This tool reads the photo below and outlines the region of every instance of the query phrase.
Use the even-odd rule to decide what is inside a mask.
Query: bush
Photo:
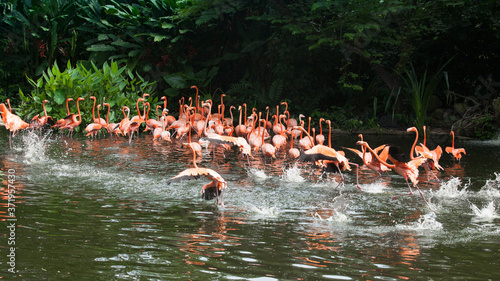
[[[61,72],[57,64],[43,72],[42,76],[35,81],[35,80],[28,77],[28,81],[34,88],[29,95],[25,95],[20,89],[20,95],[22,102],[20,109],[20,114],[26,121],[42,111],[42,103],[45,99],[50,101],[46,105],[47,114],[52,116],[55,121],[67,115],[65,104],[66,98],[72,98],[76,101],[78,97],[83,97],[86,99],[80,105],[80,109],[82,113],[82,125],[88,124],[93,122],[91,114],[93,103],[88,97],[95,96],[99,103],[105,99],[111,106],[109,121],[110,123],[114,122],[119,118],[122,107],[127,106],[133,109],[138,97],[146,93],[153,95],[153,83],[146,81],[136,73],[135,75],[125,66],[119,68],[117,62],[104,63],[102,68],[98,68],[91,62],[90,67],[86,68],[83,63],[79,63],[74,69],[68,61],[66,70]],[[148,100],[151,104],[151,108],[154,108],[159,98],[153,97]],[[76,112],[76,102],[72,102],[70,108],[70,112]],[[105,118],[105,115],[100,116]]]

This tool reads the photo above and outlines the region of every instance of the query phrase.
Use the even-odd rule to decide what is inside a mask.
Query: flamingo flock
[[[223,207],[222,195],[228,183],[214,170],[197,166],[196,159],[201,156],[202,147],[208,148],[211,143],[213,148],[219,146],[228,151],[233,147],[237,148],[242,157],[253,158],[258,155],[271,161],[279,157],[302,162],[309,162],[324,172],[339,173],[341,178],[339,184],[344,182],[343,172],[352,171],[353,166],[356,170],[356,182],[358,189],[362,190],[358,180],[359,165],[348,160],[343,149],[354,153],[361,159],[363,164],[379,176],[392,170],[404,178],[409,188],[409,195],[413,194],[413,188],[417,189],[425,202],[429,205],[418,185],[419,166],[423,166],[426,172],[437,178],[434,172],[444,169],[438,164],[443,151],[439,145],[432,151],[426,145],[426,126],[423,127],[424,137],[423,142],[418,145],[418,128],[412,127],[406,131],[415,133],[415,140],[411,149],[409,162],[404,158],[404,154],[398,147],[384,144],[374,149],[359,135],[360,140],[356,143],[361,149],[345,147],[337,149],[332,147],[332,135],[331,120],[319,119],[319,135],[311,125],[312,117],[308,118],[307,131],[305,127],[305,116],[300,114],[298,120],[291,118],[286,101],[276,105],[276,112],[269,117],[270,111],[268,106],[265,112],[260,112],[254,107],[248,116],[246,103],[238,106],[239,117],[236,124],[233,115],[234,106],[229,107],[230,118],[225,116],[226,106],[223,99],[225,95],[221,95],[220,103],[216,106],[217,112],[213,114],[213,100],[200,101],[197,86],[192,86],[196,91],[194,99],[190,97],[186,103],[184,97],[179,100],[179,116],[169,115],[166,96],[162,97],[163,105],[152,106],[156,112],[156,118],[150,118],[151,105],[147,100],[150,94],[145,94],[137,99],[135,108],[138,114],[130,118],[131,109],[126,106],[122,107],[123,118],[117,123],[109,123],[110,104],[105,102],[98,104],[94,95],[89,98],[93,100],[92,122],[85,127],[86,136],[90,136],[94,140],[107,132],[110,137],[127,137],[130,145],[134,136],[138,137],[142,126],[144,133],[150,132],[153,136],[153,142],[168,144],[174,141],[182,141],[182,146],[188,148],[193,153],[193,167],[186,169],[170,179],[167,184],[184,180],[197,179],[203,176],[212,181],[202,187],[202,198],[208,200],[216,198]],[[73,131],[82,124],[82,114],[78,103],[85,99],[80,97],[76,99],[77,113],[70,113],[68,104],[74,99],[66,98],[67,116],[54,122],[45,109],[46,99],[42,104],[44,116],[36,115],[29,123],[12,113],[9,100],[7,100],[8,108],[4,103],[0,103],[0,110],[5,127],[9,132],[9,144],[18,131],[30,129],[41,131],[45,126],[63,131],[67,130],[67,136],[72,137]],[[455,160],[460,161],[466,149],[454,147],[454,132],[451,130],[452,146],[444,148]],[[327,138],[323,133],[322,123],[329,125]],[[100,117],[101,108],[107,109],[106,120]],[[328,137],[328,145],[324,144]],[[198,140],[193,142],[193,136]]]

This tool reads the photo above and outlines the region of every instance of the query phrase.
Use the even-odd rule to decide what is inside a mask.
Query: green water
[[[444,154],[440,164],[446,169],[438,175],[439,183],[420,169],[420,186],[435,212],[429,209],[418,194],[400,197],[392,201],[392,196],[409,192],[405,181],[393,171],[381,177],[363,168],[360,172],[361,192],[355,187],[355,172],[346,172],[346,183],[335,188],[340,178],[336,175],[321,176],[319,171],[309,163],[299,164],[280,158],[273,161],[257,158],[249,162],[233,150],[223,153],[218,147],[213,158],[211,149],[205,150],[198,166],[211,168],[218,171],[229,184],[224,196],[224,207],[201,199],[200,188],[209,181],[203,179],[166,185],[168,179],[191,165],[192,155],[178,143],[153,145],[152,136],[142,135],[130,145],[126,139],[101,139],[93,141],[78,137],[71,139],[54,134],[40,140],[34,135],[21,135],[15,138],[13,149],[8,149],[8,139],[3,133],[0,139],[0,167],[4,174],[0,209],[2,217],[1,234],[0,276],[5,280],[379,280],[498,280],[500,276],[500,149],[500,142],[459,141],[456,146],[465,147],[468,153],[459,164]],[[15,224],[14,233],[15,273],[11,273],[9,237],[13,235],[9,226],[13,219],[8,212],[9,174],[15,175]],[[374,145],[386,142],[396,143],[408,150],[413,140],[411,136],[364,137]],[[355,147],[356,136],[340,136],[335,139],[340,145]],[[350,161],[361,162],[356,155],[345,152]],[[450,145],[443,140],[442,146]]]

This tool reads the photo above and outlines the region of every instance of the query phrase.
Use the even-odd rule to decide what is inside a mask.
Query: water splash
[[[442,198],[456,198],[465,197],[469,194],[467,189],[470,185],[470,178],[468,183],[464,185],[464,186],[460,191],[459,188],[462,184],[462,180],[459,178],[454,177],[449,180],[441,184],[441,185],[437,191],[430,191],[432,196],[434,196]]]
[[[492,179],[488,179],[485,184],[478,193],[479,196],[482,196],[490,198],[493,197],[500,197],[500,173],[494,173],[496,177],[497,178],[490,180]]]
[[[328,217],[324,218],[317,212],[314,213],[313,218],[320,221],[329,221],[346,223],[352,221],[349,217],[345,212],[345,211],[347,207],[347,199],[345,195],[341,194],[333,199],[333,203],[331,207],[334,214]]]
[[[259,207],[250,203],[248,203],[248,211],[253,212],[259,215],[261,215],[265,217],[276,217],[281,213],[279,209],[280,208],[274,207],[276,206],[272,207],[265,206]]]
[[[294,165],[288,168],[283,168],[283,174],[280,176],[283,181],[287,182],[296,183],[300,183],[305,182],[305,178],[301,176],[301,169],[297,167],[297,166],[296,162]]]
[[[350,218],[345,214],[339,211],[334,210],[334,214],[332,216],[325,218],[324,218],[319,214],[316,211],[313,216],[314,218],[315,219],[321,221],[340,222],[346,223],[350,221]]]
[[[420,231],[425,230],[439,230],[443,229],[443,225],[438,220],[437,222],[437,217],[435,213],[431,212],[424,215],[420,216],[418,220],[417,221],[406,224],[399,224],[395,227],[399,229],[410,230]]]
[[[261,181],[268,179],[269,177],[270,176],[266,175],[265,171],[260,169],[251,167],[252,168],[248,168],[247,171],[248,176],[256,180]]]
[[[29,164],[46,162],[47,158],[45,154],[46,148],[50,140],[49,138],[51,135],[51,130],[41,136],[36,132],[32,130],[27,130],[25,134],[22,135],[22,147],[19,149],[24,152],[24,156],[25,158],[24,163]]]
[[[478,208],[475,204],[471,203],[470,207],[473,212],[474,217],[475,215],[474,221],[491,221],[495,219],[500,217],[496,211],[495,206],[493,201],[492,200],[489,204],[481,209]]]
[[[361,188],[362,188],[363,192],[376,194],[379,193],[383,193],[388,187],[385,182],[375,182],[373,183],[367,184],[363,184]]]

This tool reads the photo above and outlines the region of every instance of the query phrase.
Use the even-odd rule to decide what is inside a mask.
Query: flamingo
[[[278,134],[275,134],[272,138],[272,142],[276,149],[276,150],[280,150],[281,148],[281,147],[285,146],[287,142],[286,132],[287,131],[283,130]],[[287,116],[283,115],[280,115],[279,122],[281,125],[281,119]],[[292,141],[293,143],[293,139],[292,137]]]
[[[286,128],[282,123],[281,125],[281,121],[280,116],[278,110],[279,112],[279,105],[277,105],[277,112],[275,116],[275,121],[272,128],[274,133],[277,135],[282,134],[285,130],[286,132]]]
[[[109,134],[112,136],[113,132],[117,137],[120,133],[121,135],[121,132],[119,128],[120,124],[118,123],[109,123],[110,104],[108,103],[104,103],[104,106],[107,106],[108,108],[106,120],[106,129],[107,129]]]
[[[157,118],[157,119],[152,118],[148,119],[150,108],[150,103],[146,101],[147,111],[145,118],[146,122],[145,120],[146,127],[143,132],[145,132],[149,130],[154,131],[154,129],[162,126],[162,124],[158,119],[158,117]],[[157,113],[157,117],[158,115],[158,107],[161,107],[159,104],[156,108]]]
[[[207,128],[208,126],[208,121],[210,118],[208,115],[205,121],[204,133],[205,137],[204,137],[199,140],[203,141],[207,140],[214,143],[226,145],[233,145],[238,147],[243,156],[249,156],[253,158],[251,152],[251,148],[249,144],[245,138],[241,137],[235,137],[229,136],[219,135],[213,132],[209,132]],[[208,107],[209,109],[209,115],[210,115],[212,105],[209,103],[203,103],[202,106],[203,108]]]
[[[423,126],[424,132],[424,143],[416,146],[418,139],[418,131],[416,127],[412,127],[407,129],[407,133],[412,131],[416,133],[414,142],[411,149],[410,154],[410,158],[414,160],[414,153],[422,156],[426,158],[426,162],[422,165],[427,173],[431,173],[438,182],[439,180],[435,174],[430,169],[440,170],[444,169],[438,163],[440,156],[441,158],[442,151],[441,147],[438,145],[435,150],[431,151],[425,146],[425,134],[426,126]]]
[[[291,142],[290,149],[288,151],[288,156],[289,154],[290,158],[295,159],[299,157],[300,156],[300,152],[299,149],[293,147],[293,144],[294,140],[295,139],[291,138]]]
[[[454,139],[455,137],[453,129],[450,133],[452,136],[452,145],[451,147],[447,147],[446,146],[445,151],[450,154],[454,157],[454,160],[458,160],[460,163],[460,161],[462,157],[462,152],[465,156],[466,152],[464,148],[455,148],[454,143]]]
[[[103,127],[100,123],[96,123],[99,122],[100,120],[99,109],[101,105],[99,104],[97,105],[98,117],[99,118],[93,120],[97,122],[88,124],[85,129],[87,132],[86,136],[92,135],[92,139],[94,139],[102,128]],[[94,110],[93,108],[93,112],[94,114]]]
[[[171,124],[176,121],[176,118],[174,116],[170,115],[166,115],[164,118],[162,115],[162,118],[166,119],[167,122],[167,126],[173,125]],[[167,100],[166,96],[164,96],[160,99],[163,100],[164,100],[164,111],[166,108],[168,114],[167,104]]]
[[[321,144],[323,144],[325,140],[325,138],[323,134],[322,127],[322,122],[326,120],[324,118],[320,118],[319,123],[320,129],[320,133],[315,137],[316,143]]]
[[[381,163],[370,151],[368,155],[366,153],[366,148],[362,147],[363,152],[362,159],[365,165],[370,169],[377,172],[380,176],[382,172],[387,172],[391,169]],[[388,158],[389,146],[383,144],[374,149],[375,153],[376,152],[380,159],[387,161]],[[363,141],[363,135],[359,133],[360,140]],[[381,151],[380,153],[378,152]]]
[[[171,142],[170,133],[169,131],[165,129],[167,124],[167,122],[166,118],[162,118],[162,126],[154,129],[153,134],[153,141],[154,141],[158,138],[160,138],[164,140],[164,141]],[[165,117],[168,112],[168,109],[164,109],[162,112],[162,117]]]
[[[302,137],[299,140],[299,147],[303,150],[305,151],[312,148],[314,145],[314,138],[310,136],[309,132],[304,129],[302,125],[300,126],[296,126],[292,128],[295,130],[300,130],[301,132],[301,137],[304,132],[307,136],[308,137]]]
[[[290,129],[298,125],[296,119],[290,118],[290,114],[288,110],[288,104],[285,100],[284,102],[280,103],[285,105],[285,109],[284,114],[288,116],[287,117],[286,127]]]
[[[105,127],[106,125],[106,121],[102,118],[98,117],[96,120],[95,116],[96,98],[97,97],[93,96],[88,97],[94,101],[93,104],[92,115],[92,119],[94,123],[102,125],[101,126],[101,127]],[[98,116],[99,114],[99,108],[98,110]]]
[[[44,104],[48,102],[48,100],[44,100],[42,104],[43,109],[44,113],[44,116],[40,117],[40,115],[38,114],[32,118],[31,122],[29,126],[30,128],[35,129],[39,129],[39,130],[41,134],[42,127],[45,126],[48,120],[53,120],[52,117],[47,115],[47,112]]]
[[[251,146],[257,153],[263,143],[260,137],[260,131],[261,133],[260,126],[261,112],[259,112],[259,118],[255,117],[252,124],[252,129],[250,132],[248,138],[247,136],[248,141]],[[259,122],[259,126],[256,132],[255,126],[256,122]],[[255,115],[255,113],[252,114]],[[262,133],[263,135],[263,130]]]
[[[220,116],[217,118],[217,122],[214,128],[215,132],[220,135],[223,135],[224,133],[224,124],[223,126],[221,119],[222,121],[222,116],[221,111],[222,105],[218,105],[218,115],[216,116]]]
[[[367,155],[366,150],[363,146],[361,149],[362,151],[352,148],[344,147],[344,148],[357,154],[362,160],[366,167],[376,172],[380,175],[382,171],[383,172],[391,170],[381,163],[373,156],[370,151]],[[388,146],[384,144],[374,149],[374,150],[379,156],[381,158],[386,161],[388,154]],[[362,142],[363,140],[363,135],[359,134],[358,136]]]
[[[9,145],[11,149],[11,138],[15,136],[15,135],[18,130],[24,129],[29,127],[29,124],[21,119],[20,117],[12,113],[11,112],[4,103],[0,103],[0,112],[2,115],[2,121],[4,122],[5,128],[9,130],[12,134],[9,134]]]
[[[140,113],[139,104],[142,100],[144,107],[145,102],[144,98],[138,98],[138,99],[136,103],[136,107],[138,112],[138,116],[133,116],[131,120],[125,124],[125,129],[129,135],[129,144],[131,143],[131,139],[134,132],[138,132],[136,133],[139,134],[139,128],[142,123],[144,123],[144,120]],[[144,94],[145,97],[149,94]]]
[[[409,188],[410,192],[407,194],[397,195],[392,197],[392,200],[400,196],[407,195],[412,195],[413,191],[408,180],[409,178],[413,185],[418,190],[421,196],[429,207],[429,204],[418,186],[418,167],[426,161],[426,158],[420,156],[413,159],[408,162],[405,162],[398,148],[393,146],[389,146],[388,158],[393,164],[389,164],[378,156],[370,147],[367,142],[362,141],[358,141],[357,144],[362,146],[372,152],[374,157],[383,164],[388,167],[392,169],[404,178]]]
[[[443,170],[443,169],[439,164],[438,162],[441,157],[442,153],[442,149],[439,145],[433,150],[429,150],[426,145],[426,126],[423,126],[424,136],[423,144],[419,146],[415,147],[415,151],[428,159],[428,162],[431,168],[439,170]]]
[[[58,120],[55,125],[52,126],[52,128],[59,128],[61,129],[70,123],[71,123],[72,119],[74,114],[71,114],[69,108],[69,101],[73,101],[73,99],[71,98],[67,98],[66,101],[67,116]]]
[[[237,137],[242,137],[247,135],[248,133],[247,128],[245,124],[242,124],[242,106],[239,106],[238,109],[240,114],[239,115],[239,122],[237,126],[235,128],[235,132]],[[246,107],[246,104],[243,105]],[[246,116],[246,113],[245,114]]]
[[[207,140],[207,141],[219,144],[225,144],[233,146],[237,146],[242,154],[243,158],[245,156],[249,156],[253,158],[252,154],[251,153],[251,148],[245,138],[241,137],[237,137],[214,134],[210,134],[210,135],[201,139],[203,141]]]
[[[130,120],[129,118],[130,110],[127,106],[123,106],[122,109],[123,115],[124,113],[124,118],[120,121],[119,125],[119,129],[122,133],[122,135],[126,135],[125,126]],[[127,113],[124,112],[127,111]]]
[[[71,138],[74,130],[74,129],[80,125],[82,120],[79,105],[79,101],[84,99],[83,97],[79,97],[77,100],[77,110],[78,114],[74,114],[70,115],[71,117],[71,122],[70,122],[63,127],[60,128],[62,129],[69,129],[68,134]]]
[[[276,159],[276,149],[272,144],[264,142],[264,134],[262,134],[262,140],[261,151],[263,156],[266,157],[270,157],[274,159]],[[266,124],[266,120],[260,120],[263,121],[264,127]]]
[[[200,121],[203,117],[202,111],[199,105],[199,90],[197,86],[195,85],[191,86],[192,90],[193,88],[196,90],[195,99],[195,107],[194,120],[196,121]]]
[[[10,103],[10,99],[6,99],[6,101],[8,105],[8,108],[10,109],[8,109],[10,113],[12,113],[11,104]]]
[[[124,134],[129,136],[129,144],[131,144],[131,140],[133,136],[133,134],[139,130],[140,124],[143,122],[137,121],[138,122],[130,120],[124,124],[123,129]]]
[[[194,168],[189,168],[181,172],[167,181],[166,185],[176,182],[187,180],[197,179],[203,176],[212,181],[209,183],[204,185],[201,190],[202,198],[206,200],[210,200],[217,197],[216,205],[219,203],[219,194],[220,196],[220,203],[222,207],[224,207],[223,200],[223,192],[227,187],[227,183],[220,174],[213,170],[208,168],[199,168],[196,163],[196,153],[194,149],[190,146],[193,153],[193,164]]]
[[[141,115],[140,109],[139,106],[139,102],[142,101],[143,103],[143,107],[145,110],[145,99],[143,98],[138,98],[136,104],[136,108],[138,113],[139,114],[134,116],[129,120],[133,122],[138,122],[143,121],[140,123],[144,122],[144,118]],[[144,94],[147,95],[149,94]]]
[[[233,123],[234,123],[234,119],[232,111],[235,107],[231,105],[229,110],[230,112],[230,116],[232,117],[225,118],[224,127],[225,125],[224,130],[226,135],[231,136],[235,129]]]
[[[319,160],[326,160],[323,167],[325,171],[338,172],[340,173],[342,182],[344,181],[344,177],[341,170],[351,170],[350,164],[356,166],[356,177],[357,189],[362,190],[359,184],[359,179],[358,175],[359,169],[359,165],[354,163],[349,162],[345,156],[339,151],[327,146],[318,144],[306,151],[305,151],[299,156],[298,161],[315,162]]]
[[[189,117],[191,120],[192,121],[187,123],[188,131],[188,143],[183,143],[183,146],[187,146],[193,150],[196,154],[197,155],[201,157],[202,155],[202,150],[201,145],[197,142],[192,142],[191,140],[192,122],[194,122],[194,117],[195,119],[194,112],[193,114],[189,113]]]

